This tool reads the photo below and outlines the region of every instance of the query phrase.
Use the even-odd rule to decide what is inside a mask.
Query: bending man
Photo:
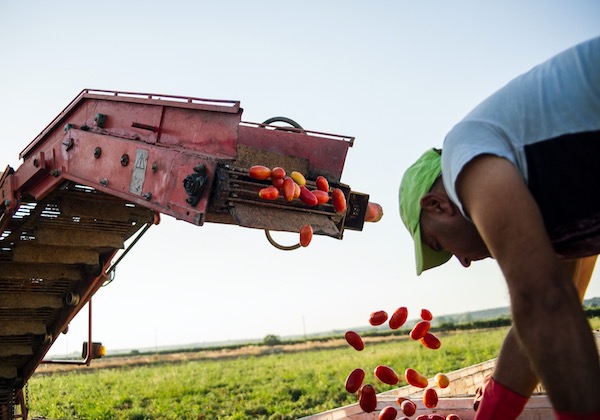
[[[479,105],[450,131],[444,141],[443,152],[432,148],[405,172],[400,187],[400,210],[402,219],[414,239],[418,274],[427,269],[443,264],[454,254],[465,268],[473,261],[491,257],[496,259],[506,280],[510,296],[513,326],[502,348],[492,380],[486,387],[476,418],[495,418],[504,420],[517,417],[540,378],[559,418],[600,419],[600,364],[595,342],[581,303],[597,255],[600,251],[600,38],[595,38],[567,50],[513,80]]]

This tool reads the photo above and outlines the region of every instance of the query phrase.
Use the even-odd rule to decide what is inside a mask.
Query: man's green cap
[[[441,174],[441,150],[437,149],[430,149],[423,154],[412,166],[408,168],[403,177],[401,182],[399,194],[400,214],[403,222],[411,234],[415,244],[415,251],[417,275],[420,275],[423,271],[443,264],[451,258],[452,254],[446,251],[440,252],[435,251],[422,242],[420,224],[421,207],[420,202],[421,198],[429,191],[437,179]]]

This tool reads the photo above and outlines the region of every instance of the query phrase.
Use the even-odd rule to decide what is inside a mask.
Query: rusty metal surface
[[[299,200],[287,201],[281,196],[274,200],[266,200],[259,198],[258,193],[260,189],[270,185],[270,181],[258,181],[250,178],[247,171],[236,167],[225,165],[217,169],[216,179],[209,212],[216,214],[220,213],[228,215],[230,223],[250,228],[275,230],[275,231],[298,232],[305,224],[310,224],[317,235],[325,235],[339,239],[343,238],[343,232],[347,216],[336,213],[331,202],[311,207],[307,206]],[[366,201],[355,216],[363,216],[366,209]],[[315,189],[314,181],[307,180],[307,187]],[[347,186],[339,184],[331,184],[341,188],[350,191]],[[353,215],[350,210],[348,214]]]
[[[327,177],[331,182],[340,182],[343,169],[348,149],[352,146],[354,138],[307,131],[286,131],[278,129],[270,129],[261,125],[246,123],[239,126],[239,136],[238,143],[259,149],[282,155],[291,155],[306,159],[309,163],[308,171],[304,172],[307,177],[314,178],[320,175]]]
[[[315,234],[327,235],[336,238],[340,238],[342,234],[340,230],[332,220],[320,216],[314,213],[306,212],[300,212],[292,214],[285,218],[281,218],[281,210],[270,207],[266,207],[262,208],[250,203],[237,203],[231,210],[235,218],[238,225],[251,228],[266,229],[277,231],[298,232],[305,225],[311,225]]]

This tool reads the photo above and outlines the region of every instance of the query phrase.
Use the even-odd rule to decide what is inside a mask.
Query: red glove
[[[522,411],[529,398],[517,393],[497,382],[491,377],[483,390],[483,395],[476,410],[475,420],[512,420],[517,418]]]
[[[572,413],[560,412],[556,411],[555,413],[556,417],[557,420],[600,420],[600,413],[591,414],[584,414]]]

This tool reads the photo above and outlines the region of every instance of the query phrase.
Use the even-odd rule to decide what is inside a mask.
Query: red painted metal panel
[[[71,130],[68,134],[73,140],[73,146],[68,150],[62,149],[55,163],[65,168],[63,177],[140,205],[198,225],[202,224],[216,165],[216,161],[201,154],[175,147],[169,148],[78,130]],[[186,177],[194,172],[194,167],[204,163],[206,170],[205,190],[196,206],[192,207],[187,201],[188,196],[184,189],[183,182]],[[127,156],[127,165],[123,164],[123,156]],[[94,152],[101,148],[100,154]]]
[[[239,101],[219,100],[180,96],[98,90],[84,89],[20,154],[20,158],[25,159],[37,145],[47,137],[50,132],[63,130],[64,125],[68,123],[91,127],[95,125],[95,115],[105,109],[114,110],[116,104],[129,104],[128,111],[138,109],[152,113],[145,105],[153,106],[162,111],[162,106],[176,108],[192,109],[204,112],[213,112],[225,114],[233,114],[238,121],[242,112]],[[109,118],[106,123],[116,127],[118,119],[124,118],[126,123],[121,128],[138,134],[140,140],[153,143],[154,136],[148,136],[148,132],[136,129],[131,130],[131,123],[136,122],[148,125],[156,125],[144,121],[152,118],[148,115],[138,114],[127,114],[131,121],[127,122],[126,116],[112,116],[117,119],[111,123]],[[85,107],[80,103],[85,100],[89,100]],[[135,121],[140,118],[142,121]]]

